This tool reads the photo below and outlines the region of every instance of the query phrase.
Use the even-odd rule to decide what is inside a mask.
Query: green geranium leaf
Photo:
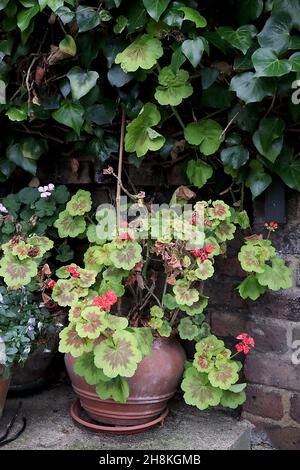
[[[161,326],[157,328],[157,330],[160,336],[164,337],[168,337],[170,336],[172,332],[172,328],[170,324],[165,320],[163,320]]]
[[[189,78],[189,74],[184,70],[177,70],[175,73],[170,66],[163,68],[160,72],[158,77],[159,85],[156,90],[155,97],[159,104],[164,105],[171,105],[176,106],[180,104],[184,99],[192,95],[193,89],[190,83],[188,82]]]
[[[119,375],[123,377],[132,377],[136,371],[138,363],[142,360],[142,355],[138,347],[138,343],[134,335],[127,331],[115,332],[111,337],[104,340],[94,348],[95,356],[95,365],[101,369],[103,369],[104,374],[108,377],[114,378]]]
[[[14,290],[26,285],[30,283],[32,278],[34,278],[37,274],[37,263],[29,258],[21,260],[14,256],[7,254],[0,260],[0,275],[4,277],[4,281],[9,288]]]
[[[200,351],[213,354],[215,355],[223,351],[224,349],[224,342],[213,335],[209,335],[209,336],[203,339],[196,344],[196,351]]]
[[[239,28],[235,31],[230,27],[221,27],[217,30],[220,36],[225,40],[232,46],[241,51],[245,54],[251,46],[253,42],[253,40],[257,33],[256,27],[253,25],[244,25]]]
[[[170,2],[170,0],[143,0],[143,3],[148,13],[155,21],[159,21],[160,18],[162,14],[166,9],[168,5]]]
[[[84,72],[78,67],[74,67],[68,72],[67,77],[69,79],[71,88],[72,96],[74,100],[78,100],[84,96],[95,86],[99,76],[98,72],[92,71]]]
[[[288,74],[292,69],[292,64],[289,60],[285,59],[279,59],[272,49],[268,48],[259,48],[252,56],[252,61],[256,71],[257,77],[279,77]]]
[[[218,387],[224,390],[228,390],[232,384],[234,384],[239,379],[238,372],[239,369],[237,364],[233,361],[228,361],[224,362],[219,362],[218,367],[213,369],[208,373],[208,377],[209,381],[213,387]]]
[[[156,305],[152,307],[151,306],[150,313],[151,317],[162,318],[163,318],[164,314],[164,313],[163,309]]]
[[[230,207],[225,203],[221,200],[216,200],[212,202],[212,206],[208,210],[209,218],[213,220],[219,220],[223,221],[227,219],[231,216]]]
[[[163,51],[161,43],[158,39],[154,38],[147,34],[144,34],[135,40],[122,52],[117,54],[115,61],[116,64],[120,64],[122,69],[126,72],[135,72],[139,68],[146,69],[151,69],[156,63],[159,58],[163,55]]]
[[[127,125],[125,139],[125,150],[128,152],[136,152],[137,156],[140,157],[146,154],[149,150],[156,151],[160,149],[165,144],[165,139],[162,135],[155,131],[152,127],[157,125],[160,122],[161,116],[155,105],[151,103],[147,103],[142,109],[139,115],[132,122]]]
[[[174,296],[170,294],[165,294],[163,298],[163,305],[168,309],[172,311],[173,310],[178,307],[178,305],[176,301]]]
[[[125,378],[121,377],[117,377],[109,380],[100,381],[96,387],[96,392],[101,399],[104,400],[111,398],[116,402],[121,403],[126,403],[128,399],[130,390],[129,387],[128,382]]]
[[[91,352],[93,348],[93,340],[86,338],[81,338],[78,334],[75,328],[75,324],[70,323],[70,325],[62,330],[59,335],[60,336],[59,351],[62,353],[69,353],[76,358],[81,356],[85,353]]]
[[[191,160],[188,162],[187,171],[187,176],[191,184],[199,188],[200,188],[205,185],[209,178],[211,178],[213,174],[213,168],[209,165],[201,160],[195,161],[197,160]]]
[[[252,72],[246,72],[244,73],[238,74],[232,78],[230,85],[230,90],[234,91],[241,100],[248,104],[249,103],[258,102],[262,101],[264,97],[269,96],[273,96],[275,90],[275,86],[274,82],[269,79],[263,78],[257,76]]]
[[[178,280],[173,288],[173,291],[175,295],[175,299],[178,305],[183,305],[190,306],[192,305],[199,300],[199,292],[194,288],[190,288],[189,282],[188,282],[184,280]]]
[[[76,216],[74,217],[70,215],[68,211],[64,210],[59,214],[59,218],[55,221],[54,226],[58,229],[58,233],[60,238],[64,238],[68,237],[75,238],[86,230],[86,223],[83,216]]]
[[[58,109],[52,113],[52,117],[58,122],[72,128],[79,137],[80,131],[84,121],[83,114],[84,116],[84,109],[80,103],[70,102],[66,100],[62,102],[62,103],[59,109]]]
[[[184,20],[188,20],[194,22],[197,28],[203,28],[207,25],[207,21],[206,20],[196,9],[188,7],[183,6],[183,7],[178,8],[178,10],[183,12],[184,14]]]
[[[181,46],[182,51],[184,55],[190,62],[193,66],[195,68],[198,66],[201,60],[204,51],[206,47],[205,43],[203,38],[198,37],[194,39],[188,39],[183,42]]]
[[[92,206],[92,204],[91,195],[89,191],[82,190],[78,190],[77,192],[71,199],[67,204],[66,209],[68,213],[72,216],[81,216],[90,211]]]
[[[127,318],[113,315],[109,314],[106,314],[106,317],[108,328],[112,330],[117,330],[117,331],[126,329],[128,326],[128,322]]]
[[[188,318],[182,318],[179,323],[178,328],[179,335],[181,339],[185,339],[192,340],[196,338],[199,332],[199,330],[198,326],[194,324],[192,320]]]
[[[27,119],[27,114],[26,110],[21,108],[11,107],[6,113],[6,114],[11,121],[15,121],[19,122]]]
[[[138,343],[138,347],[143,357],[144,357],[148,356],[152,354],[152,346],[154,338],[150,327],[140,327],[138,328],[130,328],[129,331],[134,334],[135,337]]]
[[[99,307],[90,306],[85,308],[81,314],[81,318],[79,322],[76,323],[76,330],[78,334],[81,338],[97,339],[103,331],[104,332],[108,325],[105,314]]]
[[[242,391],[238,393],[234,393],[228,390],[224,390],[221,398],[220,405],[223,406],[227,408],[235,409],[246,401],[246,392]]]
[[[270,246],[269,249],[266,247],[261,247],[259,243],[251,241],[244,245],[241,249],[238,255],[238,258],[241,264],[242,269],[249,272],[263,273],[265,268],[265,262],[269,260],[273,256],[275,255],[275,251],[273,247]]]
[[[260,285],[256,277],[252,275],[250,275],[245,278],[243,282],[239,285],[238,289],[240,295],[244,300],[249,298],[250,299],[254,301],[258,299],[266,290],[266,287]]]
[[[212,262],[208,259],[203,262],[204,263],[200,263],[199,262],[198,267],[195,271],[195,274],[197,278],[201,280],[205,280],[213,276],[214,272],[214,268]]]
[[[210,155],[215,153],[218,149],[221,143],[222,139],[222,127],[215,121],[210,119],[206,119],[201,121],[188,124],[184,131],[184,135],[187,142],[193,145],[199,145],[201,152],[205,155]]]
[[[181,387],[184,392],[184,399],[187,404],[195,406],[202,411],[210,406],[217,406],[220,402],[222,392],[219,388],[215,388],[210,385],[207,378],[207,374],[202,373],[197,371],[194,367],[189,367],[186,371],[184,379],[181,385]]]
[[[195,354],[193,364],[196,369],[200,372],[205,372],[207,373],[214,368],[214,364],[213,355],[211,352],[202,350],[203,349],[199,349]]]
[[[266,265],[263,272],[259,273],[257,276],[258,282],[263,286],[265,286],[274,291],[277,291],[281,289],[286,289],[291,288],[293,284],[292,279],[292,273],[291,269],[286,266],[283,259],[277,256],[271,259],[272,266]]]
[[[93,351],[85,353],[76,359],[74,365],[74,372],[78,375],[84,378],[86,382],[90,385],[95,385],[102,381],[107,381],[111,380],[104,375],[102,370],[96,367],[94,361],[94,353]]]

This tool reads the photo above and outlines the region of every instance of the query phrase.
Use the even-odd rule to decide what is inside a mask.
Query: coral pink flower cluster
[[[118,298],[116,295],[113,291],[107,291],[102,297],[98,296],[95,297],[92,303],[93,306],[97,306],[102,308],[106,310],[110,310],[111,306],[117,302]]]
[[[77,268],[73,266],[69,266],[68,265],[67,270],[71,275],[74,278],[80,278],[80,274],[77,269]]]
[[[191,251],[191,253],[195,259],[200,259],[202,263],[208,258],[209,254],[212,254],[214,250],[214,248],[212,245],[208,245],[210,246],[205,247],[195,250]]]
[[[241,340],[235,347],[238,352],[242,352],[246,355],[248,354],[255,345],[254,339],[246,333],[240,333],[236,338],[236,339]]]

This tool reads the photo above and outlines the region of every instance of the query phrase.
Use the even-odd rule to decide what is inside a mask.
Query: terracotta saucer
[[[80,399],[76,398],[71,407],[70,413],[72,418],[78,423],[95,432],[103,432],[111,434],[120,435],[126,435],[139,433],[151,428],[160,423],[164,421],[168,414],[170,409],[167,408],[156,418],[150,422],[138,425],[130,426],[126,426],[102,425],[97,423],[88,416],[82,408],[80,404]]]

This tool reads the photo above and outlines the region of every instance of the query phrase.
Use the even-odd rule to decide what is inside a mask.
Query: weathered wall
[[[275,445],[287,449],[300,449],[300,289],[297,285],[297,273],[299,268],[300,246],[300,194],[290,193],[287,199],[287,224],[279,228],[272,238],[277,250],[286,260],[293,270],[294,276],[294,287],[290,290],[278,292],[269,292],[256,301],[242,301],[234,289],[242,275],[235,256],[238,248],[236,242],[230,247],[226,259],[218,261],[220,269],[218,276],[207,288],[207,293],[210,297],[209,313],[213,330],[218,335],[235,334],[245,330],[256,339],[256,349],[246,358],[245,375],[248,382],[247,401],[243,408],[243,416],[262,428],[267,428],[268,435]],[[261,233],[265,221],[262,200],[254,207],[254,228],[257,233]]]

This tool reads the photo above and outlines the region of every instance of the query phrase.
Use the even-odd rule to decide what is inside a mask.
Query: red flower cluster
[[[212,254],[214,250],[214,247],[211,245],[207,245],[209,246],[205,247],[195,250],[191,251],[191,253],[197,260],[199,257],[202,263],[207,259],[208,259],[209,254]]]
[[[265,223],[265,227],[268,228],[266,229],[273,232],[277,230],[279,226],[278,222],[272,221],[268,223]]]
[[[112,291],[107,291],[104,295],[103,297],[98,296],[94,298],[93,302],[92,303],[93,306],[97,306],[102,308],[106,310],[110,310],[111,306],[117,302],[118,298],[114,292]]]
[[[119,237],[120,239],[125,241],[125,240],[129,241],[133,241],[133,239],[129,233],[127,232],[123,232],[121,233],[120,233]]]
[[[56,283],[53,279],[49,279],[47,282],[47,287],[51,289],[53,289]]]
[[[251,348],[255,346],[255,343],[253,338],[246,333],[242,333],[235,338],[242,341],[235,346],[235,347],[238,352],[243,352],[246,356],[251,350]]]
[[[72,266],[68,266],[67,269],[67,270],[71,275],[74,278],[80,278],[80,273],[78,272],[76,267]]]

